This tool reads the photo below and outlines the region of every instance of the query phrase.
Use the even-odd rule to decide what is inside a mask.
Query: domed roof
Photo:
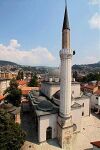
[[[34,101],[35,104],[38,104],[42,101],[47,100],[47,98],[43,96],[40,96],[34,99]]]
[[[48,72],[48,75],[52,77],[59,77],[60,75],[60,69],[58,68],[54,69],[53,69]]]
[[[34,90],[33,89],[30,93],[34,96],[39,96],[39,92]]]
[[[37,107],[38,109],[44,111],[52,111],[53,107],[52,103],[46,100],[42,101],[37,105]]]
[[[54,98],[60,100],[60,90],[56,92],[53,96]]]

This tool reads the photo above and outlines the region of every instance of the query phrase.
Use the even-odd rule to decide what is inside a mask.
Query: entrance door
[[[46,140],[51,139],[52,139],[52,128],[50,127],[48,127],[46,133]]]

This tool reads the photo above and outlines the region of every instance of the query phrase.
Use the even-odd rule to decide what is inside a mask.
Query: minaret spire
[[[63,24],[62,33],[62,49],[60,51],[61,66],[60,77],[60,104],[58,120],[58,139],[61,146],[64,149],[72,150],[72,141],[73,129],[73,125],[71,113],[71,80],[71,76],[72,68],[71,70],[72,62],[72,51],[70,47],[70,30],[68,17],[67,6],[66,0],[65,2],[65,11]]]
[[[70,29],[69,22],[68,14],[67,7],[67,1],[65,0],[65,12],[64,17],[63,26],[62,30],[69,29]]]
[[[70,51],[70,30],[69,21],[67,7],[67,1],[65,0],[65,11],[63,23],[62,32],[62,49],[66,49]]]
[[[61,65],[61,75],[60,90],[60,112],[61,116],[66,118],[67,117],[71,116],[71,70],[72,56],[72,52],[70,46],[70,32],[69,23],[68,16],[67,7],[67,3],[65,0],[65,11],[63,24],[62,37],[62,50],[60,51]]]

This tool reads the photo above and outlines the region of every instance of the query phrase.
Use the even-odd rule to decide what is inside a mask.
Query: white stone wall
[[[2,95],[6,89],[8,87],[9,87],[10,80],[2,80],[4,81],[0,81],[0,95]]]
[[[80,108],[78,109],[73,109],[71,113],[72,114],[72,118],[73,124],[76,124],[77,128],[78,129],[74,132],[80,132],[81,130],[81,123],[82,113],[82,109]]]
[[[90,98],[90,104],[92,109],[96,108],[95,107],[95,105],[98,105],[100,108],[100,96],[95,95],[93,94]]]
[[[46,96],[51,99],[54,94],[59,90],[60,90],[60,86],[58,85],[52,85],[47,83],[46,85],[46,83],[42,83],[41,88],[42,89],[40,89],[42,93]]]
[[[51,99],[54,94],[59,90],[60,90],[60,85],[58,84],[57,86],[56,83],[52,85],[52,84],[47,83],[46,85],[46,83],[42,83],[41,87],[40,91],[41,89],[41,92],[49,98]],[[80,84],[76,83],[73,82],[72,85],[72,96],[75,98],[80,97]]]
[[[80,104],[81,105],[83,105],[82,110],[82,111],[84,114],[84,116],[83,117],[91,115],[90,114],[90,99],[88,98],[83,98],[76,101],[76,102]]]
[[[77,84],[73,83],[72,86],[72,96],[75,98],[80,97],[80,84],[76,83]]]
[[[57,114],[50,114],[52,115],[40,116],[40,118],[38,118],[38,134],[39,142],[47,141],[46,140],[46,131],[48,127],[51,127],[52,129],[52,138],[56,138],[57,136]]]

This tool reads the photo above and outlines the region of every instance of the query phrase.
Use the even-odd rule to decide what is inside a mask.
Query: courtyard
[[[82,119],[82,125],[81,132],[77,134],[74,135],[73,140],[73,149],[71,150],[90,150],[92,149],[92,145],[89,143],[91,142],[100,140],[100,116],[94,115],[96,114],[91,114],[89,118],[88,116],[83,118]],[[22,116],[22,124],[21,124],[24,131],[27,133],[26,140],[21,150],[61,150],[61,148],[59,146],[57,139],[49,140],[46,142],[40,143],[39,145],[37,138],[37,132],[34,119],[34,115],[32,111],[31,113],[30,111],[28,112],[24,112]]]

